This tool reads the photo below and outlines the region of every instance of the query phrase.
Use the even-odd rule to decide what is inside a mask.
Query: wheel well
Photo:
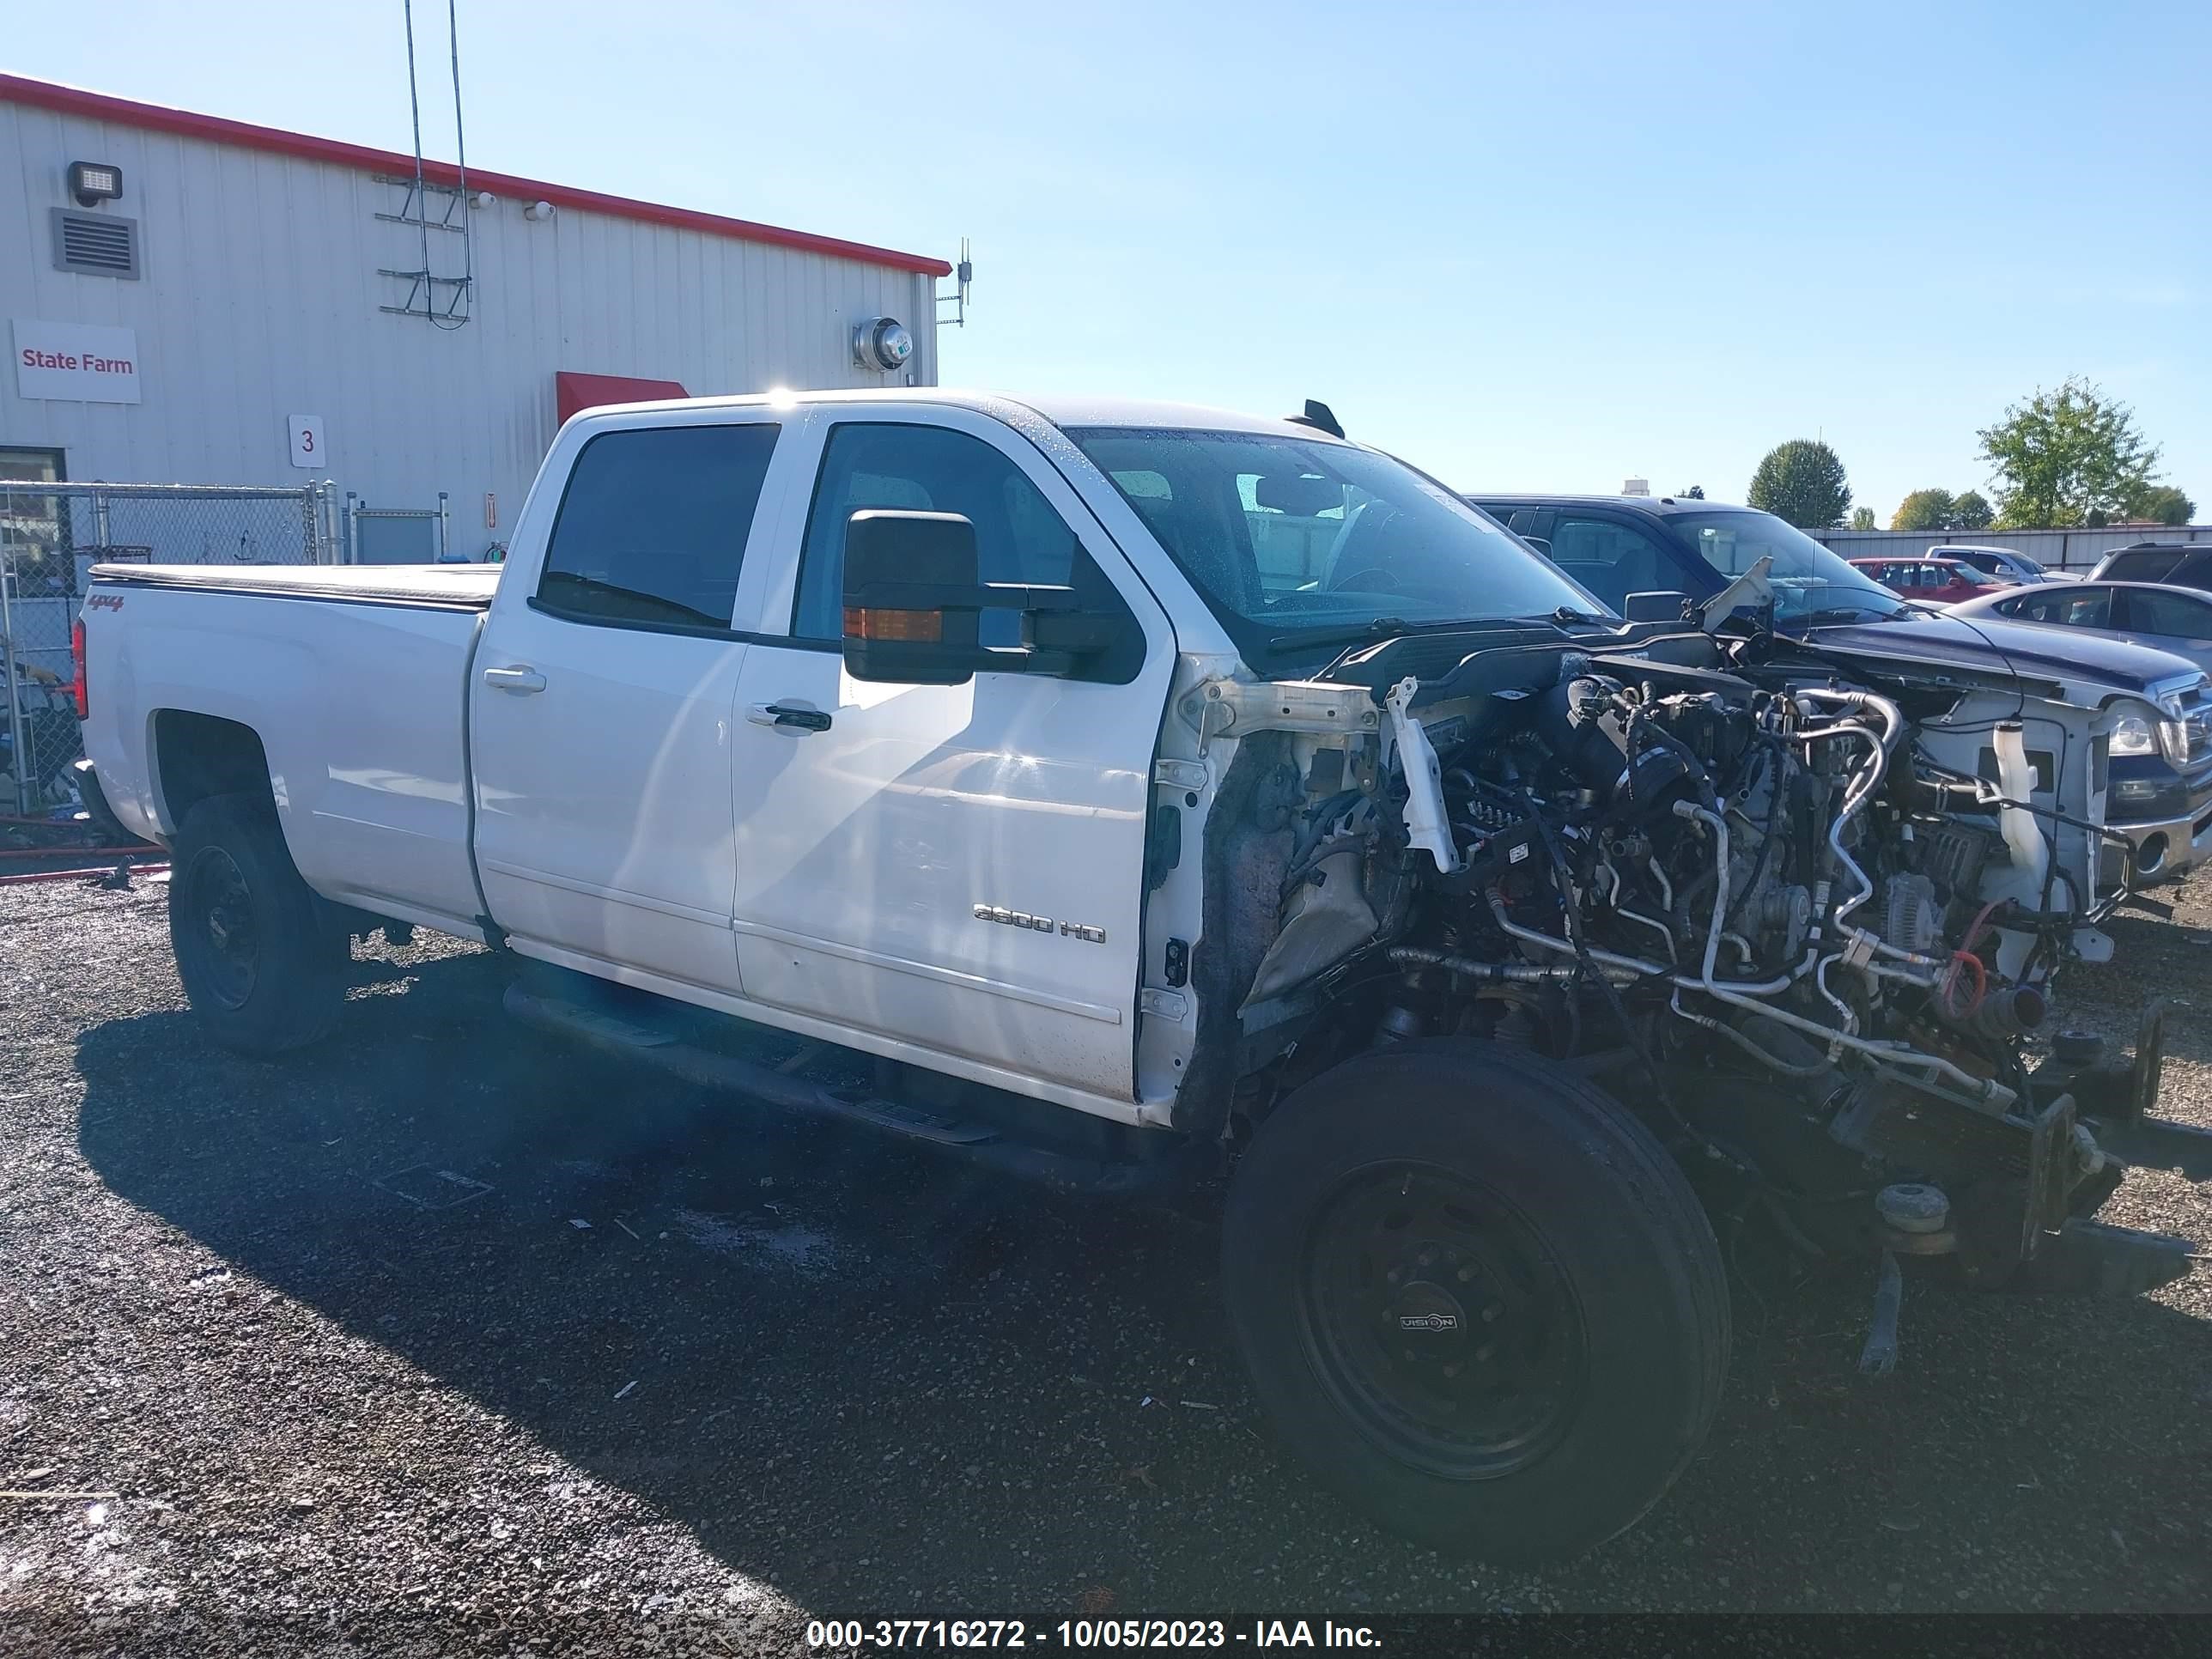
[[[193,806],[213,795],[250,793],[274,804],[266,753],[258,735],[251,727],[233,720],[190,711],[163,709],[155,713],[154,732],[155,769],[165,814],[171,826],[180,825]]]

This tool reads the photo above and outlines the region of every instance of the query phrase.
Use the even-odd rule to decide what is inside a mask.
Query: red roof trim
[[[132,100],[57,83],[0,73],[0,100],[351,168],[412,174],[416,159],[408,155]],[[939,259],[704,212],[645,202],[472,167],[468,175],[472,185],[501,194],[640,221],[857,261],[937,277],[951,275],[951,265]],[[443,185],[459,183],[459,170],[453,163],[424,159],[424,177]]]

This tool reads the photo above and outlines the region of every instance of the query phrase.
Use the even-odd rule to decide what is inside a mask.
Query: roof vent
[[[55,268],[66,271],[136,279],[141,276],[137,220],[59,208],[52,209]]]

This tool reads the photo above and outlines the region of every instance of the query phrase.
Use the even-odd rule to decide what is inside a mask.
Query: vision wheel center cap
[[[1466,1311],[1457,1298],[1441,1286],[1425,1281],[1415,1281],[1404,1286],[1389,1304],[1389,1317],[1391,1331],[1430,1355],[1443,1358],[1462,1346],[1468,1325]]]

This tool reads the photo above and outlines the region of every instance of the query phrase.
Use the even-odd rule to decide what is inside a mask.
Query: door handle
[[[781,703],[750,705],[747,718],[753,723],[802,733],[825,731],[831,727],[833,718],[830,714],[813,708]]]
[[[486,685],[516,694],[533,694],[544,691],[546,683],[544,675],[526,664],[486,667],[482,675]]]

